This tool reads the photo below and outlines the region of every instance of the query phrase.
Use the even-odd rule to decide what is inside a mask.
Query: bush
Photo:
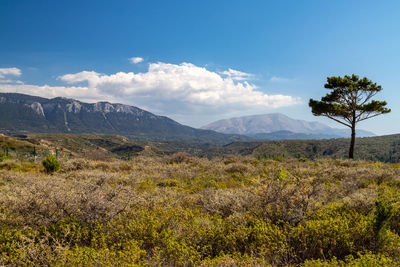
[[[386,227],[388,222],[392,216],[392,211],[393,207],[381,196],[378,196],[378,199],[375,204],[376,206],[373,219],[373,227],[376,235],[378,235],[382,229]]]
[[[345,210],[342,205],[332,204],[323,210],[321,210],[310,219],[299,224],[292,229],[291,238],[292,245],[295,250],[296,254],[301,260],[314,259],[331,259],[335,257],[342,260],[348,255],[352,255],[369,248],[373,248],[374,240],[374,236],[372,233],[372,226],[369,218],[350,210]]]
[[[60,168],[60,164],[59,162],[54,155],[50,154],[49,153],[43,161],[42,160],[42,165],[43,165],[47,173],[52,173],[58,171]]]
[[[188,163],[190,163],[192,159],[191,155],[185,152],[178,152],[171,155],[166,159],[166,163],[171,164]]]
[[[30,162],[20,162],[16,159],[0,162],[0,266],[340,266],[400,266],[400,168],[387,164],[381,165],[362,161],[310,160],[304,163],[292,158],[281,162],[268,159],[260,161],[247,157],[234,156],[209,160],[185,154],[160,157],[134,157],[130,163],[115,159],[106,163],[82,159],[62,160],[62,171],[51,177],[43,172],[43,167]]]
[[[385,267],[398,266],[399,262],[391,258],[381,254],[374,254],[370,252],[366,252],[365,254],[358,253],[357,258],[356,258],[351,255],[347,257],[345,261],[337,260],[335,257],[331,260],[320,260],[322,259],[314,260],[307,260],[304,264],[305,267],[325,267],[350,266],[354,267],[371,266],[381,266]]]
[[[308,162],[309,161],[308,158],[301,157],[297,160],[299,160],[299,162]]]

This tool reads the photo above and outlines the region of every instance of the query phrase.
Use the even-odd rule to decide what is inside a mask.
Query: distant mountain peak
[[[288,134],[281,131],[302,134],[308,134],[306,135],[295,135],[298,136],[312,136],[318,138],[319,135],[324,138],[328,137],[332,138],[337,137],[348,137],[349,133],[349,129],[336,129],[315,121],[311,122],[303,120],[297,120],[281,113],[273,113],[269,114],[260,114],[248,116],[238,117],[228,119],[220,120],[204,126],[200,129],[205,129],[212,130],[223,133],[236,134],[241,134],[254,137],[257,136],[274,136],[275,140],[281,134],[283,140]],[[359,137],[370,136],[376,135],[374,133],[361,130],[359,129],[357,133]],[[276,133],[273,135],[265,135],[265,134]]]

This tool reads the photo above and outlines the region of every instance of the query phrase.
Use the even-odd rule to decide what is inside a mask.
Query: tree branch
[[[365,120],[371,118],[384,114],[385,113],[378,113],[371,116],[368,116],[368,115],[364,118],[358,120],[357,122]]]
[[[364,103],[362,103],[359,105],[364,105],[366,103],[374,96],[376,96],[374,95],[378,92],[374,91],[371,91],[363,102]]]
[[[346,126],[351,128],[351,125],[345,123],[331,116],[326,114],[326,116],[325,114],[322,116],[325,116],[331,119]]]

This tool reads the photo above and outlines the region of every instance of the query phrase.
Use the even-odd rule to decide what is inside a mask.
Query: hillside
[[[323,134],[303,133],[299,133],[283,130],[279,131],[277,131],[269,133],[263,133],[249,134],[252,138],[257,139],[278,140],[310,140],[327,139],[334,138],[334,136],[330,134]]]
[[[56,133],[54,134],[31,134],[10,136],[0,135],[0,158],[5,152],[6,147],[8,147],[10,157],[15,159],[32,160],[33,158],[32,152],[35,147],[39,158],[39,159],[50,153],[56,153],[56,149],[59,156],[63,158],[85,158],[104,161],[117,158],[127,160],[137,156],[160,156],[173,154],[179,152],[185,152],[194,155],[203,155],[207,151],[220,147],[209,143],[200,142],[178,141],[135,141],[123,136],[115,135],[74,134],[66,133]]]
[[[0,133],[13,134],[40,133],[78,133],[101,134],[116,134],[125,136],[133,140],[180,140],[200,142],[208,142],[216,144],[225,144],[237,140],[241,140],[250,139],[243,136],[235,135],[227,135],[208,130],[201,130],[183,125],[167,117],[156,115],[136,107],[120,104],[114,104],[106,102],[100,102],[91,104],[78,101],[73,99],[59,98],[49,99],[27,95],[10,93],[0,93]]]
[[[293,119],[283,114],[277,113],[272,114],[256,115],[233,118],[217,121],[201,127],[201,129],[206,129],[228,134],[238,134],[245,135],[259,139],[320,139],[346,137],[351,133],[348,129],[341,129],[333,128],[318,122],[311,122]],[[358,137],[363,137],[374,136],[374,133],[362,130],[358,130]]]
[[[6,136],[0,136],[0,152],[4,150],[7,145],[14,157],[30,158],[34,146],[41,155],[57,149],[61,155],[68,157],[84,157],[92,159],[103,160],[114,158],[128,159],[139,155],[154,156],[170,155],[179,152],[186,152],[193,155],[210,158],[233,154],[238,155],[250,155],[257,158],[270,158],[283,156],[289,158],[305,157],[310,159],[327,158],[341,159],[347,158],[350,139],[345,138],[320,140],[277,140],[273,141],[261,140],[238,141],[222,146],[201,142],[179,141],[134,141],[122,136],[114,135],[70,134],[29,134],[12,137]],[[358,138],[356,142],[355,158],[365,160],[400,163],[400,134],[394,135],[364,138]]]
[[[337,139],[315,140],[284,140],[268,141],[264,140],[240,141],[223,146],[214,148],[206,152],[209,157],[230,154],[251,155],[257,157],[275,157],[279,156],[290,157],[305,157],[310,159],[323,158],[336,158],[340,159],[347,158],[350,140],[346,138],[341,138]],[[355,159],[389,162],[400,162],[400,134],[374,137],[357,138],[355,150]]]

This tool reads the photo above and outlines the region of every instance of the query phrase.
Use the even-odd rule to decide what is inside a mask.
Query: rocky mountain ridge
[[[159,116],[139,108],[132,106],[121,104],[115,104],[107,102],[86,103],[73,99],[59,97],[51,99],[21,94],[11,93],[0,93],[0,132],[8,134],[23,133],[80,133],[103,134],[117,134],[126,136],[134,140],[182,140],[207,142],[219,144],[225,144],[237,140],[243,140],[250,139],[243,136],[235,135],[227,135],[208,130],[202,130],[183,125],[165,116]]]

